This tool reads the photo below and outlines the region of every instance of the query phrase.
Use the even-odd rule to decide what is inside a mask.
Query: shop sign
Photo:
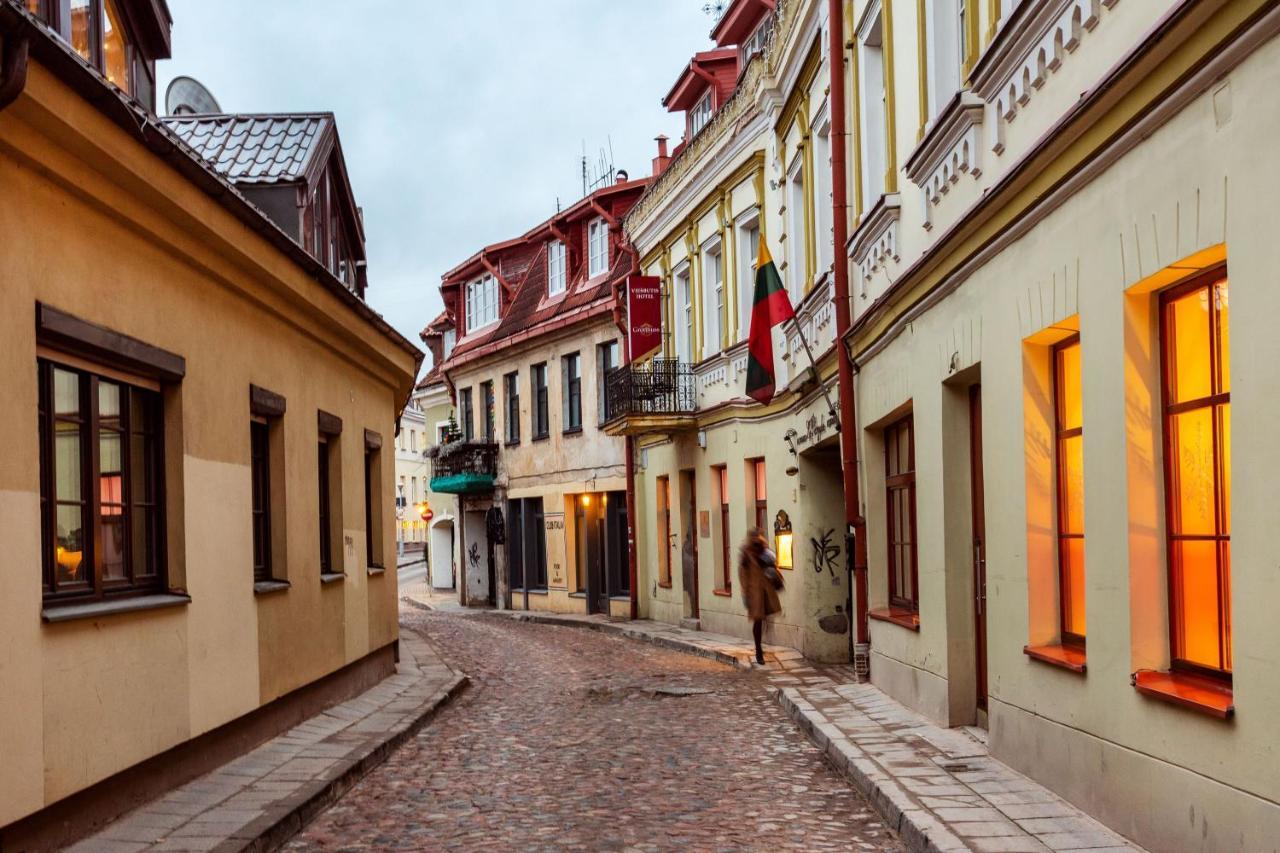
[[[628,348],[631,363],[644,360],[659,350],[662,345],[662,333],[661,320],[662,308],[660,278],[651,276],[630,276],[627,281]]]

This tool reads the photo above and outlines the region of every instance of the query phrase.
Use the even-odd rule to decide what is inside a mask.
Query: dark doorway
[[[685,618],[698,619],[700,615],[698,577],[698,546],[699,524],[695,472],[690,469],[680,472],[681,482],[681,493],[686,502],[684,524],[684,542],[682,548],[682,571],[685,596]]]
[[[979,723],[985,726],[988,700],[987,659],[987,625],[984,484],[983,471],[981,386],[976,384],[970,387],[969,396],[971,484],[972,528],[972,541],[975,613],[975,664],[976,702],[979,713]]]

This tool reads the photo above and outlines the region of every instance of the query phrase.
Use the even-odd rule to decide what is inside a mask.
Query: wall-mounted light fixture
[[[707,442],[706,430],[698,430],[697,436],[698,446],[705,451]]]
[[[779,510],[774,520],[775,548],[778,569],[793,569],[793,535],[792,526],[788,515],[785,510]]]

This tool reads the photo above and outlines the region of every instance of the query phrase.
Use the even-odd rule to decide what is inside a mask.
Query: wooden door
[[[984,489],[982,449],[982,434],[981,391],[980,384],[970,387],[970,446],[971,468],[972,543],[975,602],[975,665],[977,700],[977,708],[985,714],[987,710],[988,689],[987,668],[987,620]]]

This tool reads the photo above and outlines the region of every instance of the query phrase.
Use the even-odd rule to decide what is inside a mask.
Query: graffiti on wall
[[[815,573],[821,574],[825,571],[830,573],[833,578],[837,578],[836,571],[841,551],[840,546],[833,540],[836,530],[828,528],[819,538],[810,538],[812,550],[811,566]]]

